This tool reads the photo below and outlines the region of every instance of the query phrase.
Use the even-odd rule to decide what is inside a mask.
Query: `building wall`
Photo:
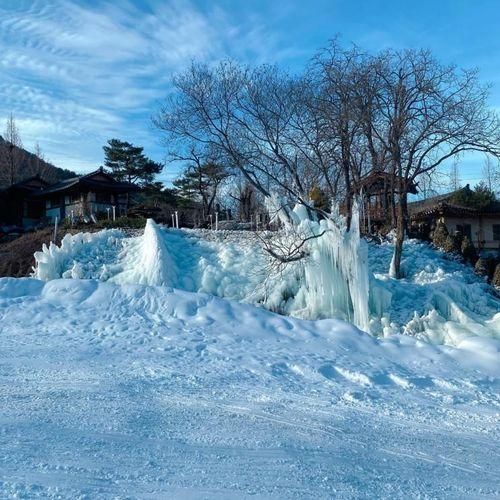
[[[53,222],[56,216],[61,220],[61,218],[74,216],[75,217],[90,217],[91,214],[101,214],[101,218],[106,217],[108,207],[110,216],[113,214],[112,207],[115,206],[116,217],[126,215],[127,209],[127,199],[126,195],[111,195],[108,202],[104,202],[98,201],[98,196],[92,192],[87,193],[80,193],[76,195],[65,195],[60,198],[60,205],[52,207],[48,199],[46,203],[46,216]]]
[[[457,225],[469,224],[471,227],[472,242],[477,249],[482,249],[491,250],[500,248],[500,241],[495,241],[493,233],[493,224],[500,224],[500,215],[497,217],[475,217],[477,218],[469,217],[460,218],[458,217],[451,217],[447,216],[442,218],[442,219],[451,235],[457,230]]]

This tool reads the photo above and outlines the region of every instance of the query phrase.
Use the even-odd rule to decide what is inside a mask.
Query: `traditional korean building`
[[[38,176],[34,176],[14,184],[8,188],[0,191],[0,223],[13,225],[30,227],[38,223],[45,215],[45,206],[44,201],[33,196],[43,191],[49,184]]]
[[[379,171],[374,171],[362,178],[352,186],[353,194],[360,195],[363,202],[362,211],[363,220],[362,221],[362,229],[371,231],[372,226],[382,225],[390,221],[395,216],[394,212],[396,207],[399,188],[400,177],[387,172]],[[417,194],[417,185],[411,181],[407,190],[408,194]]]
[[[459,191],[466,192],[471,190],[468,185],[460,190],[414,202],[408,204],[411,228],[417,233],[424,234],[432,230],[438,222],[444,223],[449,233],[454,234],[457,230],[469,238],[478,250],[500,250],[500,202],[493,202],[482,208],[476,208],[455,202],[456,195]]]
[[[91,173],[67,179],[50,185],[38,177],[27,179],[10,187],[0,194],[0,222],[29,227],[41,222],[52,222],[56,217],[60,220],[71,217],[87,219],[107,217],[108,211],[114,211],[117,216],[126,215],[128,207],[128,202],[130,194],[139,190],[136,185],[126,182],[118,182],[101,168]]]

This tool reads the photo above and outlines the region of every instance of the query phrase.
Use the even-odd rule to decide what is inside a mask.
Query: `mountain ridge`
[[[54,183],[67,178],[73,177],[77,175],[74,171],[57,167],[51,163],[39,157],[35,154],[25,149],[14,146],[16,153],[16,166],[14,174],[14,183],[20,182],[28,178],[38,175],[47,182]],[[10,174],[10,169],[7,157],[7,149],[10,143],[0,135],[0,189],[9,187],[11,183]]]

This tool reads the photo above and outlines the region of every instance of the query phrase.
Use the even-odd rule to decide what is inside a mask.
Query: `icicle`
[[[319,221],[312,219],[304,205],[297,205],[285,221],[285,231],[290,232],[290,238],[296,238],[298,234],[319,236],[308,241],[309,258],[302,263],[302,278],[300,287],[288,308],[288,312],[311,318],[324,317],[340,317],[352,322],[366,331],[369,327],[369,310],[368,305],[369,287],[366,243],[360,237],[360,204],[355,200],[352,211],[351,230],[347,231],[345,219],[339,212],[338,206],[333,206],[330,218]],[[276,200],[271,200],[270,205],[276,207]],[[282,208],[283,204],[277,205]]]

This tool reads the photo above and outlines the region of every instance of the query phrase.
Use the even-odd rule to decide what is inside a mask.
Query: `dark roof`
[[[408,203],[408,208],[411,218],[416,219],[420,217],[425,217],[438,215],[459,216],[490,215],[498,216],[500,213],[500,202],[496,201],[481,209],[455,203],[453,200],[457,194],[466,190],[470,191],[470,187],[467,183],[465,187],[448,193],[435,196],[426,199]]]
[[[401,177],[387,172],[377,170],[371,172],[355,182],[352,188],[353,191],[358,192],[362,189],[367,193],[378,193],[383,191],[386,187],[388,188],[393,182],[396,194],[398,191],[398,187]],[[408,188],[408,192],[412,194],[417,194],[417,186],[414,182],[410,182]]]
[[[49,186],[42,191],[36,194],[37,197],[42,197],[56,193],[60,193],[74,191],[80,189],[86,189],[96,191],[100,191],[127,192],[137,191],[141,188],[132,183],[116,181],[116,180],[101,168],[86,175],[66,179],[55,184]],[[96,176],[105,177],[105,181],[95,179]]]
[[[38,175],[36,175],[23,180],[12,185],[6,188],[2,191],[6,193],[21,192],[25,194],[33,193],[37,191],[41,191],[46,188],[50,184],[44,180]]]

